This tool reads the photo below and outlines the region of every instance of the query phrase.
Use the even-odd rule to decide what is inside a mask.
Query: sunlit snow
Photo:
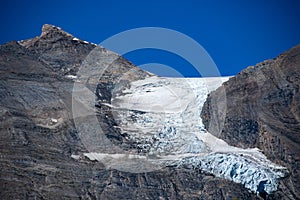
[[[77,76],[73,75],[67,75],[64,77],[71,79],[77,79]]]

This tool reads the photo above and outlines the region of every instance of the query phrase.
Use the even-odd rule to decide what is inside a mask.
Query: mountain
[[[291,49],[272,60],[267,60],[254,66],[249,67],[244,70],[224,83],[221,88],[211,93],[205,103],[201,115],[206,128],[213,134],[234,146],[245,148],[254,147],[261,149],[266,156],[271,160],[276,163],[286,167],[290,173],[289,177],[280,181],[280,188],[278,192],[274,194],[274,198],[281,199],[298,199],[300,196],[300,173],[299,169],[300,161],[300,97],[299,89],[300,83],[300,44]],[[222,122],[218,114],[219,110],[215,105],[224,103],[224,93],[221,89],[225,90],[226,96],[226,117]]]
[[[299,118],[298,89],[299,45],[273,61],[265,62],[242,72],[235,77],[188,79],[161,78],[140,69],[122,57],[104,48],[79,39],[57,27],[50,25],[43,25],[41,36],[18,42],[10,42],[0,46],[0,112],[0,168],[0,199],[257,199],[261,198],[276,199],[298,199],[298,148]],[[216,114],[215,104],[227,116]],[[222,131],[217,130],[223,126],[220,122],[225,122]],[[226,91],[226,101],[224,105],[224,91]],[[221,108],[226,105],[226,110]]]

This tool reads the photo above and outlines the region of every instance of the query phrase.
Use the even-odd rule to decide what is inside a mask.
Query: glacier
[[[144,161],[162,166],[166,166],[185,167],[193,169],[199,169],[219,177],[243,184],[245,187],[254,192],[260,192],[263,190],[268,193],[276,191],[278,187],[278,180],[288,174],[287,169],[269,161],[266,157],[258,148],[244,149],[228,145],[226,142],[209,133],[205,128],[200,117],[201,110],[208,94],[222,85],[226,81],[231,77],[191,78],[163,78],[155,76],[132,82],[129,86],[121,91],[113,91],[112,101],[110,107],[113,109],[114,117],[122,134],[126,135],[126,139],[133,142],[141,154],[106,154],[99,152],[91,152],[83,154],[90,159],[105,162],[108,167],[125,166],[125,159],[140,159],[141,163]],[[126,163],[129,165],[126,169],[130,169],[130,163]],[[227,109],[222,104],[222,109]],[[154,166],[153,170],[158,169]],[[148,166],[151,170],[151,165]]]

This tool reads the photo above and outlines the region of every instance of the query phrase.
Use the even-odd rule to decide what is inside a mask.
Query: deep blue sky
[[[117,0],[81,1],[60,1],[56,0],[48,1],[28,1],[2,0],[0,4],[1,13],[0,32],[1,44],[13,40],[21,40],[40,35],[42,25],[46,23],[57,25],[79,38],[92,42],[98,43],[119,32],[134,28],[151,26],[169,28],[183,33],[191,37],[201,44],[211,56],[217,65],[222,75],[234,75],[244,68],[266,59],[273,58],[279,54],[300,43],[300,1],[294,0],[273,0],[229,1],[173,0],[159,0],[143,1]],[[185,76],[194,76],[198,75],[184,59],[167,52],[156,50],[140,50],[124,56],[137,65],[148,63],[160,63],[174,68]]]

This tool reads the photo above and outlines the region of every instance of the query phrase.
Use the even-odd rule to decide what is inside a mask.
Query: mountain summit
[[[68,33],[64,31],[59,27],[57,27],[53,25],[48,24],[44,24],[42,27],[42,30],[41,37],[47,34],[57,33],[61,32],[60,33],[70,36],[73,36]]]

